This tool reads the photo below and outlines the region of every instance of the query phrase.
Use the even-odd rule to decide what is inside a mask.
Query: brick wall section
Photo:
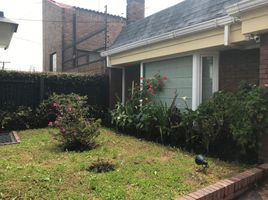
[[[127,24],[129,24],[136,21],[144,18],[145,12],[145,0],[127,0]]]
[[[261,40],[260,55],[260,85],[266,87],[268,87],[268,34],[266,34],[261,36]]]
[[[240,82],[244,80],[250,83],[257,84],[258,86],[259,82],[259,65],[260,63],[259,58],[260,54],[259,49],[252,49],[250,50],[233,50],[223,51],[220,53],[219,72],[219,86],[220,90],[224,90],[235,91],[238,87]]]
[[[228,200],[235,199],[242,194],[253,187],[255,184],[267,178],[268,174],[268,164],[264,164],[254,168],[250,169],[235,176],[231,178],[227,179],[225,179],[214,184],[189,194],[182,197],[177,198],[177,200]]]
[[[54,53],[55,51],[57,54],[57,62],[60,67],[62,64],[61,60],[62,54],[61,56],[62,43],[61,45],[62,38],[61,34],[62,30],[62,9],[54,4],[51,3],[46,0],[43,0],[43,13],[42,11],[43,17],[43,71],[49,71],[50,69],[50,54]]]
[[[103,13],[91,10],[80,8],[62,8],[47,0],[43,0],[43,13],[44,19],[43,30],[44,42],[43,61],[44,71],[48,71],[50,62],[49,55],[54,52],[57,52],[57,66],[59,66],[59,71],[88,73],[93,75],[96,74],[106,74],[105,61],[93,63],[88,65],[84,65],[73,69],[73,62],[72,60],[74,53],[72,45],[73,43],[73,15],[76,14],[76,29],[77,41],[101,29],[105,28],[106,22],[105,24],[106,15]],[[107,15],[108,27],[107,25],[108,35],[108,47],[112,44],[126,23],[125,19],[118,16],[111,15]],[[103,31],[93,37],[88,39],[77,45],[76,49],[92,50],[104,48],[105,44],[105,31]],[[58,21],[57,23],[53,23],[50,21]],[[67,49],[62,53],[62,49]],[[63,65],[61,63],[65,61]]]

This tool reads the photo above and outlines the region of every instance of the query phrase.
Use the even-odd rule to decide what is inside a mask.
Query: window
[[[55,72],[57,71],[57,56],[56,51],[54,54],[53,52],[50,56],[50,71]]]
[[[206,55],[195,54],[193,58],[193,95],[192,93],[193,98],[192,107],[193,109],[197,109],[198,105],[210,98],[211,98],[214,92],[218,91],[218,76],[219,71],[218,62],[218,54],[214,53],[210,54],[204,54]]]
[[[211,97],[212,97],[213,91],[213,56],[202,56],[201,60],[202,70],[202,102],[203,102]]]
[[[160,101],[167,104],[167,105],[171,105],[176,93],[178,96],[176,102],[176,106],[181,109],[184,109],[186,105],[182,97],[187,97],[186,99],[188,108],[191,108],[192,104],[192,70],[193,60],[192,56],[186,56],[182,57],[153,62],[146,63],[144,67],[144,74],[145,78],[152,78],[155,74],[159,74],[162,76],[167,76],[168,78],[162,91],[155,96],[155,100]]]

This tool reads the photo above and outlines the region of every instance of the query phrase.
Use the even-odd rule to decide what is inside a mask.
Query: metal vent
[[[10,132],[8,132],[0,133],[0,145],[2,145],[15,144],[20,143],[20,140],[16,132],[14,131]]]

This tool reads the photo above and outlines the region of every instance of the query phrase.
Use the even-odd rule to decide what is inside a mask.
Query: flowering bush
[[[88,109],[86,103],[87,97],[83,97],[75,94],[65,95],[59,95],[54,94],[50,98],[53,102],[53,108],[57,114],[56,120],[54,122],[50,121],[48,125],[52,127],[55,127],[59,129],[59,131],[55,133],[55,138],[61,142],[67,149],[72,150],[82,150],[89,149],[94,147],[96,138],[99,134],[100,120],[95,121],[91,120],[89,122],[86,118]]]
[[[176,124],[180,117],[180,111],[175,108],[175,101],[177,96],[174,97],[174,102],[171,106],[161,103],[157,103],[153,101],[153,97],[163,89],[165,81],[169,80],[167,76],[161,77],[158,73],[151,79],[145,79],[141,76],[141,81],[143,79],[142,90],[138,87],[134,88],[131,98],[126,101],[123,106],[120,102],[116,105],[116,109],[112,111],[111,115],[112,117],[112,123],[118,128],[124,131],[140,134],[142,137],[146,137],[152,139],[163,142],[165,142],[172,132],[171,128],[174,123],[174,118],[176,118]]]

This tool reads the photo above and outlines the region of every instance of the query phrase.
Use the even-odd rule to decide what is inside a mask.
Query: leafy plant
[[[35,127],[36,120],[34,111],[31,108],[27,107],[21,107],[23,106],[19,107],[13,111],[10,111],[0,110],[0,123],[1,121],[0,131],[3,130],[18,130],[30,128]]]
[[[116,170],[115,169],[115,165],[110,161],[105,159],[101,159],[99,158],[89,166],[87,170],[92,172],[99,173],[104,173],[108,172]]]
[[[113,110],[111,114],[112,118],[112,123],[118,128],[124,131],[134,132],[144,137],[145,137],[163,142],[170,136],[173,131],[172,127],[175,126],[180,118],[180,111],[175,107],[175,103],[177,96],[176,94],[173,102],[170,107],[165,104],[161,102],[157,102],[153,101],[154,96],[163,89],[164,83],[168,78],[166,77],[162,77],[158,74],[151,79],[147,79],[141,78],[143,81],[142,90],[138,87],[134,88],[133,94],[129,100],[128,99],[124,105],[120,103],[117,104],[115,110]]]
[[[90,149],[95,146],[95,141],[97,137],[100,133],[99,129],[100,127],[100,120],[94,121],[87,121],[86,117],[88,109],[86,106],[87,97],[82,97],[78,95],[74,94],[64,95],[59,95],[54,94],[50,98],[54,101],[53,106],[56,111],[57,115],[55,122],[49,122],[49,125],[57,127],[60,130],[55,134],[55,138],[61,142],[67,149],[72,150],[81,150]]]
[[[236,93],[227,92],[221,91],[214,94],[213,98],[201,104],[195,112],[187,108],[187,112],[182,115],[182,120],[179,126],[183,127],[185,134],[187,146],[196,151],[202,151],[228,159],[239,159],[256,160],[261,140],[260,139],[267,129],[268,119],[268,105],[267,90],[253,85],[243,84]]]

